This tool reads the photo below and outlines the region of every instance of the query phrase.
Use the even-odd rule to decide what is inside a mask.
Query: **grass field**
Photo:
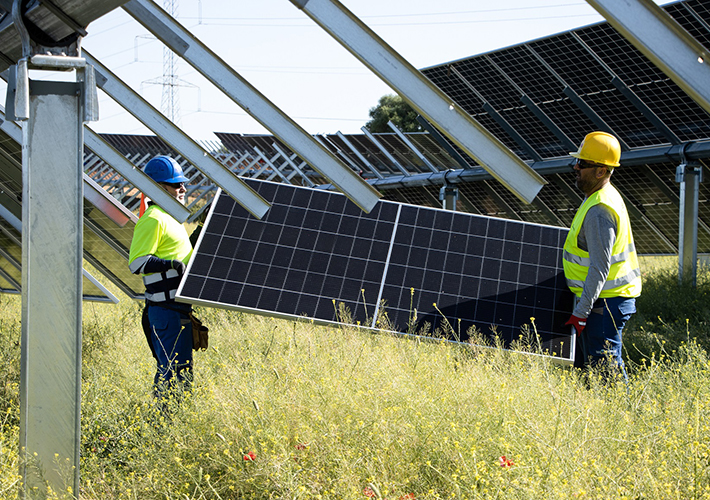
[[[679,499],[710,498],[710,362],[708,358],[708,270],[701,270],[697,289],[678,285],[673,261],[663,262],[643,261],[645,290],[624,341],[631,381],[602,385],[595,373],[587,379],[572,369],[556,365],[543,358],[515,353],[409,340],[347,328],[339,329],[210,309],[197,310],[211,330],[211,348],[196,355],[196,389],[166,418],[157,411],[151,397],[153,362],[139,326],[140,305],[125,299],[118,306],[84,303],[81,499],[362,499],[371,498],[404,499],[485,498],[512,499]],[[0,499],[20,498],[18,467],[20,297],[0,296]],[[73,498],[68,492],[52,492],[51,497]]]

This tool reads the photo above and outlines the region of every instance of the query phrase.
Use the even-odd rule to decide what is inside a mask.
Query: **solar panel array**
[[[601,23],[510,48],[425,69],[423,73],[452,98],[523,158],[533,160],[535,153],[544,159],[566,154],[570,144],[578,144],[587,132],[598,127],[589,115],[575,103],[575,95],[590,107],[630,149],[689,141],[704,140],[710,138],[710,122],[708,115],[674,83],[607,23]],[[678,2],[666,7],[667,11],[702,43],[708,44],[709,1]],[[503,117],[531,150],[526,150],[506,131],[493,124],[497,114]],[[559,130],[553,131],[537,115],[538,111],[544,113]],[[650,110],[669,131],[662,130],[647,117]],[[628,96],[629,90],[638,97],[644,110]]]
[[[495,328],[506,345],[520,336],[522,326],[533,317],[544,348],[566,359],[571,359],[571,338],[564,324],[571,309],[571,297],[561,270],[561,251],[566,229],[382,201],[367,215],[341,194],[268,182],[248,181],[273,206],[262,220],[255,219],[226,195],[216,199],[177,298],[188,302],[332,323],[347,320],[369,328],[387,328],[399,332],[412,332],[428,323],[430,333],[441,328],[450,339],[466,340],[469,327],[474,326],[487,335]]]
[[[644,254],[677,254],[678,231],[679,187],[675,180],[675,168],[678,163],[666,162],[661,163],[657,162],[623,166],[615,172],[613,181],[625,197],[630,210],[638,250]],[[536,223],[568,227],[582,199],[581,193],[576,188],[571,168],[565,167],[543,174],[547,181],[534,205],[523,204],[494,179],[488,179],[455,184],[459,191],[459,200],[457,209],[461,211]],[[421,181],[408,183],[406,177],[399,176],[398,183],[383,191],[383,199],[432,207],[440,207],[439,193],[440,185]],[[710,231],[707,224],[710,220],[710,207],[707,202],[710,197],[708,185],[704,182],[700,187],[700,225],[698,251],[702,253],[710,253]],[[413,163],[405,163],[405,159],[412,157],[411,150],[406,155],[402,144],[396,145],[394,134],[376,134],[377,141],[388,144],[388,151],[412,172],[416,168]],[[440,156],[438,162],[434,163],[436,157],[420,142],[411,141],[420,145],[419,150],[443,171],[458,167],[453,158]],[[262,136],[259,140],[259,146],[264,149],[268,141],[275,142],[274,137]],[[237,148],[226,134],[220,134],[224,143]],[[407,134],[407,138],[416,138],[425,134]],[[366,136],[360,136],[359,144],[366,144]],[[251,139],[243,136],[239,139],[248,144]],[[367,156],[374,163],[376,155]],[[347,136],[354,145],[353,136]],[[705,160],[699,163],[705,167]]]
[[[607,128],[620,138],[625,152],[634,152],[634,159],[616,171],[614,181],[630,205],[638,249],[644,254],[671,254],[677,252],[679,191],[674,170],[681,158],[669,147],[689,143],[706,145],[710,139],[710,116],[606,22],[511,47],[424,69],[422,73],[518,155],[529,162],[551,182],[542,189],[535,205],[522,205],[496,181],[490,178],[456,185],[459,189],[458,210],[552,225],[567,226],[579,202],[571,173],[567,174],[564,159],[589,131]],[[383,192],[385,199],[439,207],[438,190],[442,181],[428,182],[420,176],[435,171],[466,168],[476,171],[475,161],[464,156],[464,164],[427,133],[405,134],[430,164],[426,164],[394,134],[374,134],[375,143],[363,134],[345,136],[357,153],[344,144],[338,135],[326,136],[323,141],[334,153],[344,156]],[[710,0],[694,0],[665,5],[664,9],[701,43],[710,47]],[[277,140],[269,136],[244,136],[237,134],[217,134],[225,146],[234,152],[247,151],[256,144],[266,152]],[[710,253],[708,190],[703,183],[700,188],[700,230],[698,252]],[[368,165],[373,165],[383,178],[396,177],[391,184],[375,179]],[[705,168],[710,151],[705,145],[696,160]],[[378,145],[384,147],[391,155],[383,155]],[[393,157],[402,169],[393,164]]]
[[[21,292],[22,286],[22,243],[21,234],[11,225],[0,216],[0,292],[16,294]],[[112,301],[112,298],[108,296],[91,280],[84,276],[83,281],[83,294],[84,300],[107,302]]]
[[[472,173],[471,181],[457,182],[459,211],[539,224],[568,227],[581,199],[564,159],[586,133],[603,125],[621,138],[626,157],[631,152],[634,158],[615,173],[614,180],[629,206],[638,249],[643,254],[672,254],[677,252],[679,195],[674,173],[679,157],[670,146],[691,143],[689,150],[704,168],[710,153],[710,117],[659,70],[605,22],[572,31],[422,70],[424,74],[518,155],[530,162],[549,182],[532,205],[523,204],[448,141],[435,136],[435,131],[417,133],[333,134],[316,136],[321,143],[382,190],[384,199],[429,207],[440,207],[441,174],[452,169]],[[316,172],[273,136],[216,133],[222,143],[207,149],[240,176],[312,187],[325,182]],[[191,182],[189,189],[193,209],[211,200],[216,187],[156,136],[104,135],[104,139],[141,167],[154,154],[172,154],[182,163]],[[662,7],[700,42],[710,46],[710,0],[681,1]],[[139,192],[87,150],[85,170],[127,208],[137,210]],[[710,254],[710,191],[701,183],[698,252]],[[96,236],[96,245],[108,245],[107,255],[123,255],[131,242],[127,231],[117,237]],[[11,188],[0,195],[22,190],[6,178]],[[127,286],[132,294],[143,288],[137,283]],[[0,287],[10,287],[0,271]],[[121,262],[107,272],[120,274]],[[94,235],[100,226],[90,224]]]

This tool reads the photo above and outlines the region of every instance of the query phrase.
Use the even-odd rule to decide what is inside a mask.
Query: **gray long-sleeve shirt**
[[[615,215],[610,208],[602,204],[596,204],[587,211],[578,236],[578,247],[589,253],[590,263],[589,271],[583,287],[582,294],[578,301],[573,313],[577,317],[586,318],[592,310],[592,306],[599,296],[608,276],[610,269],[612,248],[615,241],[617,229]]]

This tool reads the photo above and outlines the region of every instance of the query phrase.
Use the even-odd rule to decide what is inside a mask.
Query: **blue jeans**
[[[615,297],[598,299],[594,304],[592,310],[587,319],[586,327],[577,339],[577,346],[575,360],[575,366],[580,367],[591,366],[605,366],[610,360],[614,360],[616,367],[626,380],[627,377],[622,356],[622,331],[627,321],[636,310],[634,298]]]
[[[152,349],[157,362],[157,369],[154,380],[155,397],[164,396],[165,389],[179,384],[185,389],[190,389],[192,380],[192,353],[193,349],[192,328],[189,315],[190,308],[171,303],[171,307],[180,308],[180,311],[159,306],[152,303],[147,308],[147,317],[150,327]]]

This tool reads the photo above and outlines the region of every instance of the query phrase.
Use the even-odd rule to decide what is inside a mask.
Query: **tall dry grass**
[[[709,460],[710,364],[706,351],[693,339],[695,323],[681,321],[677,344],[662,340],[672,322],[652,322],[646,309],[630,337],[642,330],[660,340],[630,365],[630,383],[603,384],[593,373],[590,378],[536,356],[410,340],[348,328],[335,328],[203,308],[197,312],[211,328],[211,349],[197,354],[195,391],[167,415],[159,413],[150,396],[153,362],[139,327],[140,305],[125,300],[117,306],[85,303],[82,422],[81,499],[312,499],[565,498],[628,499],[710,498]],[[0,498],[19,498],[17,467],[19,297],[0,296],[3,316],[0,320],[0,419]]]

